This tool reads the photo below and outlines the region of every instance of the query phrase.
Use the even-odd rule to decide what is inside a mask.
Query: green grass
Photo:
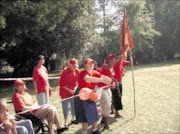
[[[133,95],[132,78],[130,68],[128,68],[123,81],[123,96],[124,110],[120,112],[124,117],[124,119],[115,119],[111,115],[111,124],[112,130],[102,132],[105,134],[123,134],[132,133],[136,134],[143,133],[151,134],[160,133],[180,133],[179,114],[180,109],[179,104],[180,99],[179,96],[179,63],[163,63],[157,64],[137,66],[136,65],[134,73],[135,75],[136,97],[136,109],[137,113],[135,118],[133,118]],[[60,115],[60,120],[63,125],[63,117],[60,97],[59,96],[59,91],[58,87],[56,87],[51,98],[50,99],[50,103],[55,106],[58,110]],[[71,125],[69,130],[63,134],[76,133],[81,133],[81,125]],[[4,98],[8,101],[12,95],[12,91],[0,93],[0,97]],[[28,91],[35,99],[35,95],[32,86],[32,82],[27,82]],[[50,82],[51,86],[58,86],[58,80],[51,80]],[[55,72],[49,75],[52,76],[59,76],[60,72]],[[8,105],[12,114],[14,111],[12,105]],[[103,126],[98,122],[98,126],[101,130]],[[9,89],[13,89],[10,86]]]

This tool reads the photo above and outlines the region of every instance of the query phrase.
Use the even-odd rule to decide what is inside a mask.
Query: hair
[[[43,55],[39,55],[37,59],[38,62],[40,59],[44,59],[44,56]]]

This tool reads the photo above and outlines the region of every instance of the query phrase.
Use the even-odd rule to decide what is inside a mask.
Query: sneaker
[[[73,120],[72,122],[71,120],[71,124],[78,124],[77,120]]]
[[[100,134],[102,133],[98,130],[94,131],[92,131],[92,134]]]
[[[57,129],[57,134],[59,134],[67,130],[67,128],[63,127],[65,128]]]

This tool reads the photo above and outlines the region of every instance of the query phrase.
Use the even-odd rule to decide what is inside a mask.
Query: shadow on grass
[[[172,66],[180,64],[180,61],[176,60],[175,61],[171,61],[159,63],[146,64],[140,65],[134,65],[134,70],[137,70],[149,68],[156,68],[161,67]],[[127,71],[131,70],[131,64],[127,69]]]
[[[98,129],[103,133],[105,133],[112,132],[110,131],[114,129],[118,126],[115,126],[112,124],[118,121],[116,118],[112,117],[109,118],[109,123],[111,130],[104,130],[104,125],[100,123],[97,125]],[[127,120],[122,123],[120,123],[119,122],[118,127],[121,127],[134,119],[134,117],[131,118]],[[81,134],[82,133],[82,129],[80,129],[74,132],[76,134]],[[91,134],[92,132],[91,127],[89,127],[88,130],[87,134]]]

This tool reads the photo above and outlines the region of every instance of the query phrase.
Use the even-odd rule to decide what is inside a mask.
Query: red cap
[[[70,64],[74,65],[78,67],[78,63],[76,59],[70,59],[69,61],[69,65]]]
[[[108,54],[106,57],[106,61],[108,61],[114,58],[116,58],[116,55],[114,54]]]
[[[89,58],[84,61],[84,65],[85,65],[91,62],[92,62],[94,65],[95,61]]]
[[[14,82],[14,86],[17,86],[25,84],[25,82],[20,79],[18,79]]]

